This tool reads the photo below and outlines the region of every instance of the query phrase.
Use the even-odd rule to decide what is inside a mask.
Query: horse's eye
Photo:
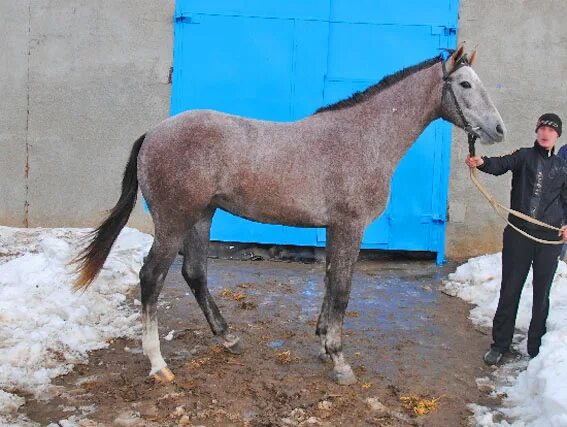
[[[471,88],[471,84],[467,81],[464,81],[460,83],[460,86],[467,89]]]

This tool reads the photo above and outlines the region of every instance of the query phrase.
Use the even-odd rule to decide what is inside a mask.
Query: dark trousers
[[[541,244],[525,237],[507,225],[504,231],[503,238],[502,265],[502,280],[498,307],[493,322],[493,341],[492,348],[503,352],[509,349],[512,341],[521,292],[531,266],[533,266],[533,299],[532,316],[528,333],[528,353],[533,357],[538,354],[542,336],[546,333],[546,322],[549,310],[549,294],[562,246],[558,245]]]

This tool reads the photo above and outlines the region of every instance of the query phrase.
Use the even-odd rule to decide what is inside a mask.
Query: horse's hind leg
[[[354,268],[359,252],[364,226],[360,224],[348,224],[340,221],[341,226],[332,226],[328,228],[326,283],[326,302],[324,302],[322,310],[327,310],[321,313],[318,326],[318,332],[323,341],[326,352],[331,358],[334,364],[334,378],[340,385],[348,385],[356,382],[356,378],[342,351],[342,331],[344,315],[349,299]]]
[[[208,213],[189,230],[184,242],[184,258],[182,270],[183,276],[190,287],[197,301],[205,316],[214,335],[222,339],[223,346],[233,353],[237,354],[241,354],[244,349],[239,338],[235,335],[229,332],[227,323],[220,312],[214,300],[207,287],[207,254],[209,245],[211,221],[214,211]]]
[[[167,382],[172,381],[174,377],[163,358],[161,352],[158,332],[157,309],[157,301],[162,288],[167,272],[177,253],[182,243],[184,230],[175,230],[181,232],[166,231],[156,225],[156,235],[151,249],[140,271],[140,278],[142,309],[143,335],[142,344],[144,354],[149,358],[151,365],[150,375],[154,375],[156,379]]]

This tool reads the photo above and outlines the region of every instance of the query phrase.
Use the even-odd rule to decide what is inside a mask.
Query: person
[[[511,154],[500,157],[492,157],[468,156],[465,162],[468,166],[493,175],[501,175],[512,170],[511,208],[550,225],[560,228],[559,232],[526,221],[510,214],[508,219],[511,224],[537,238],[548,240],[567,240],[567,163],[554,154],[554,147],[562,132],[562,123],[557,114],[545,113],[538,119],[535,130],[537,138],[532,147],[519,149]],[[495,366],[509,349],[512,341],[521,292],[530,269],[533,265],[533,300],[532,315],[528,331],[527,350],[530,357],[535,357],[539,352],[542,337],[546,331],[546,322],[549,310],[549,294],[561,249],[561,244],[548,244],[537,242],[527,237],[508,225],[503,232],[502,267],[502,277],[498,307],[494,316],[492,334],[493,342],[483,358],[486,364]]]

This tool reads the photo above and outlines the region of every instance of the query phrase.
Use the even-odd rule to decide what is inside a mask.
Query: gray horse
[[[119,232],[124,227],[136,201],[138,184],[147,203],[155,226],[155,240],[140,272],[143,330],[143,349],[152,364],[150,374],[163,381],[171,381],[174,377],[161,355],[157,319],[157,300],[170,265],[181,247],[184,255],[182,271],[215,336],[219,337],[228,351],[241,354],[243,347],[238,337],[231,332],[207,288],[207,254],[212,216],[217,208],[254,221],[305,227],[325,227],[327,231],[325,294],[316,330],[321,342],[320,357],[332,359],[334,379],[340,384],[352,384],[357,380],[342,351],[343,318],[349,299],[353,271],[365,228],[384,211],[389,197],[391,178],[400,160],[427,125],[437,118],[443,118],[489,143],[503,140],[505,132],[502,120],[478,77],[471,67],[475,53],[468,59],[461,46],[446,60],[439,56],[386,77],[379,83],[347,99],[319,110],[313,115],[292,123],[261,121],[205,110],[184,112],[164,121],[136,140],[124,173],[121,197],[107,218],[89,237],[89,244],[79,256],[79,275],[74,287],[85,288],[92,282],[102,267]]]

